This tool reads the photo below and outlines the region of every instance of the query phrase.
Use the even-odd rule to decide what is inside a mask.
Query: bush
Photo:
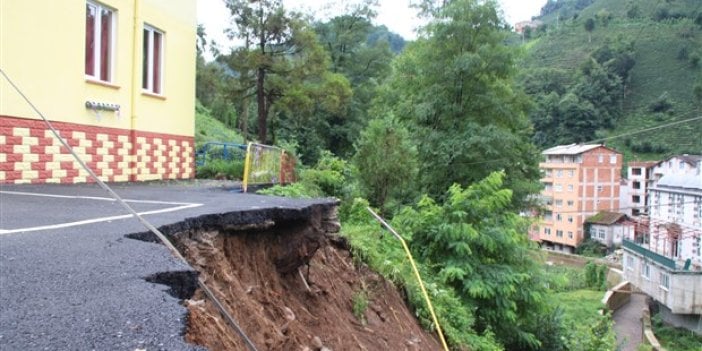
[[[243,178],[244,168],[244,160],[229,160],[215,159],[207,161],[203,166],[196,167],[196,178],[207,179],[219,179],[240,180]]]
[[[598,258],[606,256],[607,249],[604,245],[597,241],[590,238],[586,238],[588,239],[583,240],[580,245],[576,249],[576,253],[580,255]]]
[[[310,198],[321,197],[322,195],[319,189],[310,188],[301,183],[294,183],[287,185],[275,185],[271,187],[263,189],[257,191],[257,194],[265,195],[286,197],[297,198]]]

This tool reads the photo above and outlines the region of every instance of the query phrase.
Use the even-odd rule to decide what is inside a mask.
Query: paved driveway
[[[185,343],[182,336],[186,311],[179,303],[179,299],[167,293],[167,286],[146,282],[144,278],[160,272],[175,271],[191,271],[190,267],[177,260],[162,245],[124,238],[126,234],[146,231],[139,222],[131,217],[97,185],[52,185],[0,186],[0,350],[196,350],[200,348]],[[210,184],[201,185],[186,183],[114,184],[114,190],[157,227],[182,221],[186,218],[215,213],[226,213],[259,208],[284,207],[303,207],[315,202],[242,194]]]

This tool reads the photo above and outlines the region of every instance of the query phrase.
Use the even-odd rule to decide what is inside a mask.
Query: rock
[[[291,309],[287,307],[283,307],[283,311],[285,319],[289,320],[287,321],[292,321],[296,319],[295,315]]]
[[[317,336],[314,336],[312,340],[312,345],[318,350],[322,349],[324,346],[321,339]]]

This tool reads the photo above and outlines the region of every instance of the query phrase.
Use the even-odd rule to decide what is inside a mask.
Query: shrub
[[[220,179],[239,180],[243,178],[244,166],[244,160],[229,160],[215,159],[207,161],[203,166],[196,167],[196,178],[215,179]]]

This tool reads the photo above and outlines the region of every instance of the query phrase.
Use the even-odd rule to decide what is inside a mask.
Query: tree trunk
[[[257,73],[257,90],[258,124],[258,138],[260,143],[266,143],[267,133],[267,112],[265,95],[264,88],[265,76],[265,72],[264,68],[258,68]]]
[[[242,109],[241,113],[239,117],[239,128],[241,132],[245,143],[248,138],[248,132],[249,106],[249,98],[247,97],[242,100]]]

